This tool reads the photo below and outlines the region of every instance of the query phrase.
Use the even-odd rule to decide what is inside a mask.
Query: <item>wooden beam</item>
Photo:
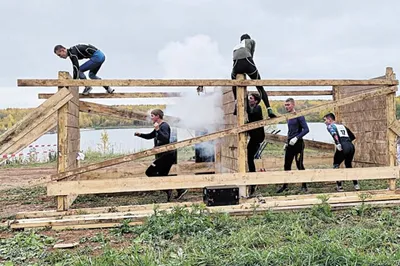
[[[83,101],[79,101],[79,110],[86,113],[93,114],[106,115],[118,118],[143,121],[150,122],[150,118],[148,114],[144,112],[129,110],[109,106],[95,103],[87,102]],[[164,115],[164,120],[173,125],[179,123],[180,119],[176,117]]]
[[[91,164],[69,171],[50,176],[52,180],[61,180],[74,175],[83,173],[122,163],[127,162],[157,154],[167,151],[169,151],[203,142],[204,142],[247,131],[257,128],[285,121],[289,119],[305,115],[310,113],[317,112],[330,108],[344,105],[381,95],[385,95],[396,90],[398,88],[386,87],[374,91],[351,97],[348,97],[336,102],[325,104],[299,111],[295,114],[286,114],[273,119],[267,119],[256,122],[249,123],[239,127],[222,130],[217,132],[198,137],[161,146],[136,153],[108,160],[98,163]]]
[[[277,196],[251,198],[247,199],[242,199],[241,204],[237,205],[223,206],[219,208],[243,208],[243,206],[253,206],[253,208],[259,204],[263,205],[263,207],[278,206],[290,206],[302,204],[308,204],[310,200],[314,200],[323,195],[328,197],[328,203],[330,204],[342,202],[355,202],[360,201],[360,195],[370,195],[370,197],[366,198],[365,202],[377,200],[391,200],[398,199],[400,195],[394,191],[382,190],[370,190],[368,191],[360,191],[356,192],[352,191],[348,192],[316,194],[295,195]],[[204,203],[201,201],[197,201],[193,202],[182,202],[164,203],[122,206],[116,206],[87,208],[71,209],[64,211],[58,211],[52,210],[38,211],[20,212],[15,215],[16,219],[30,219],[34,218],[38,221],[45,218],[58,217],[60,218],[65,217],[71,218],[82,217],[88,217],[99,214],[126,213],[146,213],[146,211],[150,211],[154,213],[154,209],[163,210],[179,207],[188,207]],[[211,210],[220,207],[210,207]]]
[[[79,94],[79,98],[85,99],[88,98],[94,99],[107,98],[162,98],[177,97],[181,97],[185,96],[181,93],[175,92],[168,93],[160,92],[151,92],[147,93],[115,93],[111,94],[107,93],[90,93],[89,95]],[[268,91],[268,96],[315,96],[328,95],[332,95],[332,90],[299,90],[295,91],[291,90],[292,91]],[[53,93],[39,93],[38,96],[39,99],[47,99],[54,95]],[[249,91],[249,93],[256,92],[254,91]]]
[[[13,153],[17,152],[32,143],[32,139],[34,141],[45,133],[50,129],[49,126],[48,120],[52,121],[51,116],[60,108],[74,96],[66,89],[63,89],[57,93],[34,110],[11,128],[0,136],[0,154]]]
[[[306,148],[319,150],[328,151],[334,151],[335,147],[335,145],[330,143],[323,142],[304,139],[303,139]],[[274,143],[285,143],[287,139],[287,137],[282,135],[274,134],[267,134],[269,133],[265,134],[265,139]]]
[[[238,167],[237,172],[242,173],[246,173],[247,167],[247,136],[245,132],[237,134],[237,143],[238,147],[237,152],[238,153],[237,157],[238,163],[237,162]],[[247,94],[246,87],[238,86],[237,89],[237,126],[239,127],[244,125],[247,119],[247,114],[246,110],[247,102]],[[242,198],[246,198],[248,195],[248,190],[247,186],[239,186],[239,196]],[[247,77],[243,74],[237,74],[236,80],[245,80]]]
[[[181,97],[183,93],[175,92],[168,93],[162,92],[149,92],[147,93],[111,93],[113,94],[105,93],[90,93],[89,95],[79,94],[79,98],[87,99],[106,98],[160,98],[177,97]],[[39,93],[38,96],[39,99],[47,99],[54,95],[53,93]]]
[[[397,120],[396,120],[391,124],[389,125],[389,129],[391,129],[399,138],[400,136],[400,122]]]
[[[249,185],[261,185],[291,183],[305,183],[335,181],[340,180],[346,181],[355,180],[382,179],[397,179],[399,176],[399,171],[397,167],[373,167],[369,168],[331,169],[312,169],[300,171],[280,171],[245,173],[240,173],[193,175],[180,175],[172,177],[142,178],[125,178],[106,180],[93,180],[73,181],[53,182],[47,183],[47,196],[79,194],[92,194],[107,193],[164,190],[186,188],[203,188],[209,186],[221,186],[234,185],[238,186]]]
[[[310,80],[258,80],[243,80],[209,79],[204,80],[200,79],[173,79],[169,80],[155,79],[125,79],[113,80],[109,79],[97,80],[76,80],[42,79],[18,79],[18,86],[48,87],[69,86],[112,86],[117,87],[122,86],[126,86],[130,87],[135,86],[139,87],[144,86],[148,86],[152,87],[159,86],[171,86],[169,87],[177,86],[182,87],[187,86],[191,87],[198,86],[335,86],[351,86],[374,85],[380,86],[381,85],[399,85],[397,80],[378,79],[372,80],[350,80],[332,79]]]

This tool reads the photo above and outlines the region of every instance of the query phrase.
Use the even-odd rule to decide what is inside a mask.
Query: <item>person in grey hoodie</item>
[[[233,66],[231,76],[232,79],[236,79],[237,74],[246,74],[252,79],[261,79],[260,75],[256,66],[253,60],[255,49],[255,41],[247,34],[243,34],[240,39],[240,43],[234,47],[233,54]],[[275,118],[276,116],[273,112],[269,102],[267,94],[262,86],[256,86],[257,89],[267,109],[268,115],[271,118]],[[236,106],[236,98],[237,100],[236,92],[236,86],[233,86],[232,89],[235,101],[235,107],[234,114],[235,116],[237,111]]]

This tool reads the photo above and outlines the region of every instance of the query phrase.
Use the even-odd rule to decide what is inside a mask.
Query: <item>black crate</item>
[[[231,205],[235,205],[239,204],[239,188],[235,186],[221,186],[219,187],[205,187],[203,190],[203,202],[208,206],[214,206]]]

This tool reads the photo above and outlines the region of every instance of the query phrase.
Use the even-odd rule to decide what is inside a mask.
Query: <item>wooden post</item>
[[[58,111],[58,152],[57,169],[58,173],[68,170],[76,168],[79,166],[76,158],[79,151],[80,145],[79,116],[79,87],[69,87],[68,89],[73,96],[74,97],[61,107]],[[73,194],[68,196],[57,196],[57,211],[65,211],[71,206],[76,197]],[[59,79],[72,79],[68,72],[59,72]]]
[[[247,101],[246,100],[247,96],[246,87],[237,86],[237,125],[240,126],[244,125],[246,120],[246,105]],[[246,153],[247,151],[247,139],[246,132],[238,133],[238,173],[246,173],[247,159]],[[239,186],[239,196],[246,198],[248,195],[247,186]],[[236,78],[238,80],[244,80],[246,75],[242,74],[238,74]]]
[[[389,150],[388,153],[389,159],[388,157],[389,166],[395,166],[397,161],[397,149],[396,145],[397,141],[397,136],[389,127],[392,123],[396,121],[396,115],[395,92],[389,94],[386,96],[387,100],[386,99],[387,109],[387,138]],[[391,67],[387,67],[385,75],[386,79],[393,80],[397,79]],[[396,190],[396,179],[389,179],[389,190]]]

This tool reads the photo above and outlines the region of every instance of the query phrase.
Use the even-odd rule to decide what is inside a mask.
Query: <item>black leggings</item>
[[[145,173],[148,177],[163,176],[168,176],[171,168],[175,161],[175,159],[174,152],[167,152],[162,154],[161,155],[161,156],[154,161],[148,168]],[[177,189],[178,193],[185,189]],[[173,190],[165,190],[165,192],[171,191]]]
[[[234,60],[233,65],[231,76],[232,79],[236,79],[236,75],[239,74],[246,74],[252,79],[261,79],[260,75],[256,66],[252,58],[250,57],[248,58],[241,59],[237,60]],[[263,101],[267,108],[271,106],[270,105],[267,94],[264,89],[263,86],[256,86],[257,89]],[[233,86],[232,89],[234,96],[235,101],[237,99],[236,90],[237,90],[236,86]]]
[[[290,171],[292,165],[293,159],[295,159],[296,165],[298,170],[305,170],[304,163],[303,165],[304,155],[304,142],[302,139],[298,139],[298,141],[294,144],[296,145],[287,145],[285,153],[284,170],[286,171]],[[307,183],[302,183],[302,186],[305,187]],[[288,184],[283,184],[286,185]]]
[[[343,142],[342,145],[342,149],[344,150],[340,151],[336,150],[334,157],[333,168],[339,168],[340,166],[343,162],[344,161],[346,169],[347,168],[352,168],[352,163],[354,156],[355,152],[355,148],[353,144],[350,142]],[[343,181],[339,181],[336,183],[340,186],[341,186]],[[353,180],[354,185],[358,184],[358,180]]]
[[[255,157],[256,154],[260,146],[261,142],[252,138],[250,138],[250,139],[247,146],[247,156],[249,172],[256,172],[256,169],[254,161]]]

